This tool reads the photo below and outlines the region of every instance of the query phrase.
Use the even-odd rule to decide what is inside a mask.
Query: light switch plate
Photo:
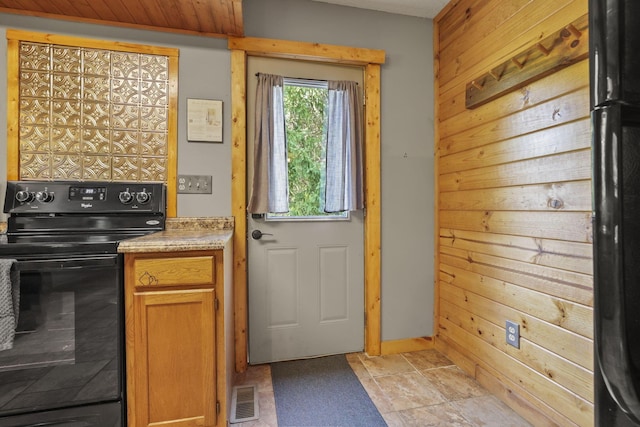
[[[178,193],[193,194],[212,194],[212,176],[198,175],[178,175],[177,189]]]

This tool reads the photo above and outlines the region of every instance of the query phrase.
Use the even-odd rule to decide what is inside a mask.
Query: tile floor
[[[416,352],[376,357],[370,357],[361,353],[348,354],[347,359],[374,403],[390,427],[428,426],[485,427],[522,427],[531,425],[486,390],[478,383],[436,350],[425,350]],[[259,400],[259,419],[233,425],[240,427],[277,427],[277,421],[273,391],[271,380],[270,365],[262,365],[250,366],[246,372],[237,376],[236,385],[251,384],[257,385]]]

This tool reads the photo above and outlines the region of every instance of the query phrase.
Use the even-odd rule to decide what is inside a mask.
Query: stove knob
[[[143,192],[138,192],[136,195],[136,201],[140,204],[144,204],[149,202],[150,200],[150,193],[142,191]]]
[[[48,203],[52,201],[53,201],[54,196],[53,194],[46,191],[40,191],[36,193],[35,197],[37,201],[44,203]]]
[[[120,202],[124,204],[128,204],[132,202],[133,200],[133,195],[128,191],[124,191],[119,193],[119,198]]]
[[[23,203],[27,203],[33,200],[34,196],[33,193],[31,193],[27,191],[21,190],[16,193],[15,197],[18,202]]]

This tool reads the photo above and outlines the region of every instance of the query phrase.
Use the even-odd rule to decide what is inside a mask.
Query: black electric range
[[[0,306],[4,311],[0,317],[0,381],[5,399],[0,399],[0,426],[7,427],[51,425],[107,427],[126,426],[126,388],[124,354],[124,256],[117,253],[117,245],[123,240],[163,230],[165,222],[165,186],[159,183],[103,182],[61,182],[9,181],[3,210],[9,214],[6,233],[0,236]]]

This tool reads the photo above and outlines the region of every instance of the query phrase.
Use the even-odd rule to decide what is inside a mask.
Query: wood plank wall
[[[453,0],[434,21],[434,37],[436,77],[436,146],[437,218],[438,222],[436,296],[436,347],[535,425],[593,426],[593,363],[591,185],[591,162],[588,81],[588,60],[583,60],[475,109],[465,109],[465,88],[467,83],[587,14],[587,0]],[[520,324],[521,337],[519,350],[505,343],[505,320]],[[588,34],[583,34],[579,43],[588,43]]]

